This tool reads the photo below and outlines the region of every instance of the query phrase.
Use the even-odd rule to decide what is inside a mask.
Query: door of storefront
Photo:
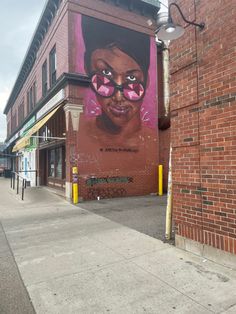
[[[60,146],[52,147],[45,149],[41,149],[39,152],[40,177],[40,184],[43,185],[51,187],[60,189],[64,189],[65,187],[65,147],[66,146],[62,145]]]
[[[45,167],[46,175],[46,185],[50,187],[61,189],[65,189],[65,146],[63,145],[64,146],[59,146],[48,148],[46,152],[46,156],[47,162],[46,160],[47,167]]]

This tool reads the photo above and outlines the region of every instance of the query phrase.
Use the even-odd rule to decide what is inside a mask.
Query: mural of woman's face
[[[116,47],[111,47],[113,48],[98,49],[93,52],[91,58],[91,72],[100,73],[102,79],[108,79],[107,82],[111,81],[120,86],[124,86],[124,84],[133,84],[137,89],[139,87],[138,94],[144,96],[144,86],[138,83],[144,82],[144,74],[140,67],[134,59]],[[142,97],[139,99],[135,91],[131,91],[131,94],[123,92],[124,90],[111,87],[114,91],[111,96],[105,97],[97,94],[97,98],[102,110],[103,115],[106,115],[114,125],[121,128],[127,124],[127,122],[132,121],[137,124],[137,121],[140,121],[140,109],[142,102]],[[130,100],[129,94],[132,100],[132,93],[133,93],[135,101]]]

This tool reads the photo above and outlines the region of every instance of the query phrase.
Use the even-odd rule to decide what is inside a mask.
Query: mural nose
[[[123,98],[123,92],[119,89],[117,89],[114,96],[116,101],[121,101]]]

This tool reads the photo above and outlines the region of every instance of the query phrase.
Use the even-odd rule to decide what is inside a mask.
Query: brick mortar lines
[[[201,147],[200,128],[200,113],[198,110],[197,114],[198,112],[198,140],[199,146],[198,144],[199,150],[198,148],[199,156],[199,174],[200,184],[199,189],[203,189],[202,184],[202,179],[201,160]],[[195,45],[196,51],[197,69],[197,95],[198,105],[199,103],[199,65],[198,60],[199,56],[198,47],[197,37],[196,28],[195,29]],[[201,224],[200,228],[201,230],[200,243],[204,244],[204,236],[203,217],[203,192],[200,193],[201,209]],[[197,10],[195,1],[194,0],[195,15],[196,17],[196,10]]]

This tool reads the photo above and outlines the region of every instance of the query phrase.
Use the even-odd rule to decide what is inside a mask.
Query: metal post
[[[17,194],[19,194],[19,175],[17,175]]]
[[[79,196],[78,185],[78,167],[72,167],[72,181],[73,197],[73,203],[76,204],[78,203]]]
[[[37,185],[37,177],[38,173],[36,169],[36,187]]]
[[[25,181],[27,180],[23,179],[22,188],[22,201],[24,198],[24,193]]]
[[[11,185],[10,185],[12,189],[13,185],[13,173],[11,171]]]
[[[158,192],[159,196],[162,196],[163,194],[163,165],[159,165],[158,168]]]
[[[13,173],[13,191],[15,188],[15,173]]]

